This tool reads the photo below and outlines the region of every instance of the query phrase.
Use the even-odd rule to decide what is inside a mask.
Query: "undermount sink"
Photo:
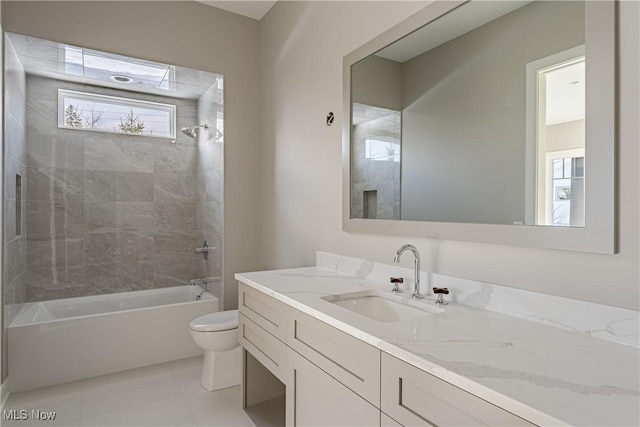
[[[327,301],[373,320],[384,322],[393,322],[412,319],[429,315],[445,311],[439,307],[431,306],[426,303],[417,302],[407,298],[375,290],[368,290],[327,296],[321,298]]]

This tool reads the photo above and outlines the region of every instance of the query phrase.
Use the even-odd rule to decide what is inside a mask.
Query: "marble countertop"
[[[538,425],[612,426],[617,425],[640,425],[640,356],[639,349],[493,312],[455,303],[445,306],[443,312],[409,320],[387,323],[374,321],[321,299],[325,296],[370,289],[389,291],[388,285],[316,267],[300,268],[236,274],[236,279],[283,302],[467,391]],[[434,305],[434,300],[426,298],[421,303]]]

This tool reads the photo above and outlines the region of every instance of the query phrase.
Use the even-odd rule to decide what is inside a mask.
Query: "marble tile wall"
[[[26,240],[24,231],[26,219],[25,210],[26,155],[25,138],[25,73],[10,41],[6,39],[5,50],[5,107],[4,111],[5,131],[4,203],[4,276],[2,280],[4,315],[2,333],[3,346],[2,367],[2,382],[7,377],[7,356],[8,346],[7,327],[13,320],[26,300]],[[21,194],[16,194],[16,175],[20,175],[22,183]],[[19,219],[16,210],[19,201],[22,206]],[[23,230],[18,235],[19,228]],[[17,228],[19,220],[21,226]]]
[[[178,129],[194,124],[198,118],[197,101],[141,94],[67,82],[27,75],[27,202],[26,225],[27,280],[26,301],[34,301],[183,285],[188,279],[209,275],[194,249],[205,238],[215,240],[216,232],[201,225],[203,207],[207,205],[198,185],[203,179],[200,156],[211,153],[201,153],[195,140],[182,134]],[[177,130],[176,144],[169,139],[144,137],[57,128],[57,92],[58,88],[176,104]]]
[[[355,126],[353,130],[352,176],[351,207],[351,214],[353,218],[365,218],[365,191],[376,191],[377,199],[377,204],[367,218],[378,219],[400,219],[400,162],[390,160],[386,161],[374,160],[366,157],[366,139],[379,139],[387,141],[395,141],[400,145],[400,112],[395,112],[381,117],[375,117]]]
[[[219,278],[208,286],[209,290],[224,304],[224,288],[222,280],[223,274],[223,187],[224,131],[222,118],[223,114],[224,102],[223,90],[221,85],[215,84],[198,100],[198,124],[208,124],[210,130],[198,133],[198,157],[200,174],[197,183],[198,192],[202,197],[196,220],[196,226],[199,241],[209,240],[209,245],[216,248],[211,250],[208,260],[200,259],[200,267],[207,277],[215,277]]]

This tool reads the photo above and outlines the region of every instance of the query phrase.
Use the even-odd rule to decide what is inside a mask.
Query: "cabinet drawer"
[[[285,372],[286,348],[285,344],[263,329],[257,324],[240,313],[239,318],[239,341],[242,346],[254,356],[257,360],[281,381],[285,382]]]
[[[241,313],[277,338],[284,342],[286,338],[286,305],[275,299],[240,282],[239,285],[239,295],[238,304],[240,313]]]
[[[380,419],[380,411],[365,400],[293,350],[288,349],[287,357],[286,426],[372,426],[379,425]]]
[[[365,343],[341,331],[295,309],[289,309],[287,333],[287,345],[292,348],[356,393],[377,407],[380,402],[380,351],[376,348]]]
[[[534,426],[523,419],[440,379],[383,352],[381,359],[381,410],[404,425],[465,426]]]

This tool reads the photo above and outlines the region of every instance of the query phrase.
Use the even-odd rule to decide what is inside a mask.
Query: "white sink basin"
[[[371,319],[382,322],[393,322],[412,319],[445,311],[443,309],[423,303],[417,302],[407,298],[379,291],[370,290],[327,296],[321,298],[327,301]]]

